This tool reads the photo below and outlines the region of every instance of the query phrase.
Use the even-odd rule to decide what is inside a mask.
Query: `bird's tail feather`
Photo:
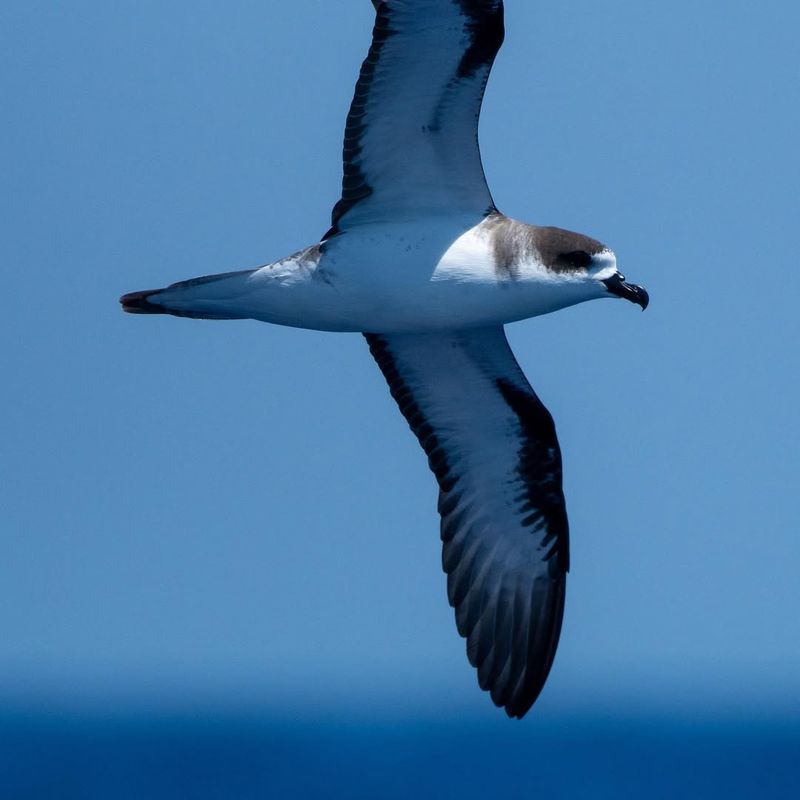
[[[162,289],[136,291],[123,295],[120,299],[123,311],[134,314],[163,314],[198,319],[241,319],[247,316],[231,313],[225,309],[226,301],[236,294],[236,289],[243,283],[242,279],[251,274],[253,270],[246,270],[196,278],[176,283]]]

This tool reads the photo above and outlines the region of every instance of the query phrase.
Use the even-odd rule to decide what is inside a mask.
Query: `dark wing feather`
[[[390,391],[425,451],[440,487],[441,534],[449,600],[455,611],[458,632],[467,639],[468,660],[477,668],[479,683],[510,716],[521,717],[528,711],[543,687],[554,658],[562,621],[568,561],[568,524],[562,489],[561,456],[552,419],[529,385],[509,348],[502,328],[429,334],[366,335],[369,346],[389,385]]]

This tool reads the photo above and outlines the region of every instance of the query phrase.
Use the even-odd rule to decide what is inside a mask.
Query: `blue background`
[[[507,2],[507,37],[490,82],[480,130],[486,171],[498,206],[512,217],[586,232],[613,246],[626,276],[649,289],[653,301],[645,316],[625,304],[593,303],[509,327],[509,338],[532,383],[555,417],[564,454],[573,554],[565,626],[553,673],[533,713],[522,723],[509,723],[477,688],[445,599],[433,481],[360,336],[296,331],[250,322],[218,323],[122,315],[118,295],[198,275],[265,264],[320,238],[339,193],[342,124],[373,21],[369,2],[72,2],[6,0],[0,9],[2,339],[0,634],[0,740],[14,743],[0,764],[19,796],[47,796],[48,779],[77,796],[121,796],[132,769],[148,791],[203,796],[352,792],[360,780],[408,796],[416,779],[463,795],[559,786],[566,796],[637,796],[681,786],[705,793],[783,792],[800,778],[789,754],[800,745],[800,620],[798,613],[798,258],[798,6],[795,2]],[[40,761],[45,742],[62,756]]]

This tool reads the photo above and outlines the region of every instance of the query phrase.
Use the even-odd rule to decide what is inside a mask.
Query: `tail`
[[[244,283],[243,278],[250,275],[255,270],[246,270],[202,277],[176,283],[162,289],[136,291],[123,295],[120,299],[123,311],[134,314],[163,314],[196,319],[247,319],[247,314],[230,313],[225,307],[240,294]]]
[[[148,298],[159,293],[163,290],[145,290],[130,293],[123,295],[120,299],[123,311],[134,314],[165,314],[169,313],[164,306],[149,302]]]

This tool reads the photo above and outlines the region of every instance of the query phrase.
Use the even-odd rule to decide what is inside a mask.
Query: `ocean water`
[[[263,798],[540,798],[800,798],[800,724],[780,719],[735,719],[671,720],[658,716],[621,720],[603,716],[491,722],[462,719],[368,719],[305,716],[302,720],[243,714],[53,714],[41,710],[0,714],[0,796],[5,800],[66,799],[160,800],[164,798],[232,800]]]

